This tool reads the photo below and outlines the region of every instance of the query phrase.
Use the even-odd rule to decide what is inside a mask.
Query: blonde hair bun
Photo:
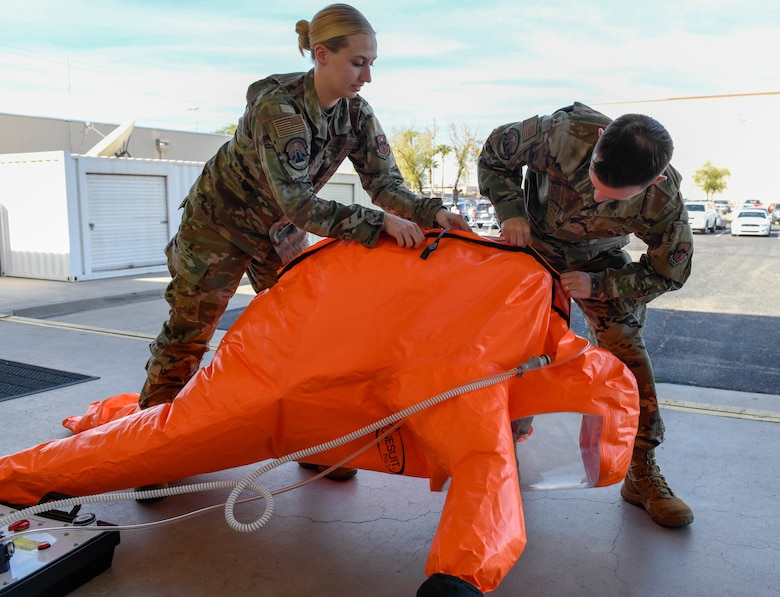
[[[298,36],[298,45],[301,55],[304,55],[304,51],[310,51],[311,49],[309,34],[310,25],[308,21],[303,19],[296,22],[295,30]]]
[[[354,34],[364,34],[375,35],[375,32],[366,18],[355,8],[346,4],[333,4],[324,8],[314,15],[311,21],[299,20],[296,24],[295,30],[298,35],[298,46],[302,56],[306,50],[311,53],[316,45],[322,44],[332,51],[336,52],[348,45],[347,37]]]

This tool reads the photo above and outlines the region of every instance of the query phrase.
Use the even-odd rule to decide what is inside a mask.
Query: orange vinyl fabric
[[[556,287],[556,276],[533,253],[467,232],[428,232],[426,251],[405,249],[384,237],[374,250],[346,241],[322,241],[285,268],[277,285],[257,296],[225,335],[210,365],[200,370],[172,403],[138,411],[135,394],[123,394],[92,405],[83,416],[67,418],[63,423],[77,434],[0,458],[0,501],[31,505],[50,491],[76,496],[159,483],[279,457],[339,437],[452,388],[518,367],[531,357],[544,354],[553,358],[553,366],[528,372],[509,381],[464,393],[408,418],[398,430],[348,462],[358,468],[428,478],[434,491],[450,478],[446,501],[425,570],[455,575],[486,591],[494,590],[519,557],[526,541],[510,420],[548,412],[574,412],[601,416],[600,435],[588,441],[595,486],[621,482],[630,462],[638,414],[638,397],[633,376],[615,357],[575,336],[568,328],[569,303]],[[372,438],[363,438],[305,459],[329,465],[351,455]]]

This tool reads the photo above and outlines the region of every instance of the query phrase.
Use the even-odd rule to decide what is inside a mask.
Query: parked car
[[[489,199],[481,198],[477,201],[476,208],[476,212],[474,222],[468,222],[472,225],[475,225],[480,228],[484,226],[489,227],[498,227],[498,223],[495,216],[495,209]]]
[[[771,224],[767,210],[759,208],[742,208],[735,216],[731,223],[731,236],[748,235],[770,236]]]
[[[769,206],[772,207],[770,214],[771,223],[776,224],[780,223],[780,203],[776,203]]]
[[[451,211],[457,213],[463,217],[467,223],[473,225],[476,214],[476,202],[469,200],[459,200],[457,206],[451,204],[449,208]]]
[[[714,231],[716,227],[717,214],[712,204],[704,202],[690,202],[685,204],[686,209],[689,217],[689,224],[692,230],[696,231],[700,231],[704,233]]]
[[[731,212],[732,210],[730,203],[725,199],[716,199],[712,202],[714,202],[715,207],[720,209],[721,213],[725,215]]]
[[[715,230],[724,230],[726,227],[726,223],[725,212],[723,212],[722,208],[716,205],[715,210],[716,215],[716,219]]]

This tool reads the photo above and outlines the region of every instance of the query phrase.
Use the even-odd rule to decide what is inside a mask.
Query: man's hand
[[[572,298],[577,298],[586,299],[591,298],[592,292],[592,282],[591,277],[588,273],[575,271],[561,273],[560,279],[563,286],[568,295]]]
[[[466,231],[471,231],[471,228],[461,215],[451,212],[444,207],[436,212],[435,217],[436,222],[443,228],[448,229],[456,229]]]
[[[424,240],[424,234],[418,225],[413,222],[389,213],[385,213],[382,230],[394,238],[400,247],[415,248],[421,246]]]
[[[515,246],[524,247],[529,244],[531,237],[531,230],[530,225],[527,219],[520,216],[509,218],[502,222],[501,227],[501,237],[508,243]]]

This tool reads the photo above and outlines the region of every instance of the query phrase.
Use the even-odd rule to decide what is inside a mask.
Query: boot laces
[[[635,473],[638,482],[644,485],[650,484],[661,497],[670,498],[674,498],[675,494],[668,485],[666,480],[655,461],[653,454],[648,451],[645,458],[640,462]]]

